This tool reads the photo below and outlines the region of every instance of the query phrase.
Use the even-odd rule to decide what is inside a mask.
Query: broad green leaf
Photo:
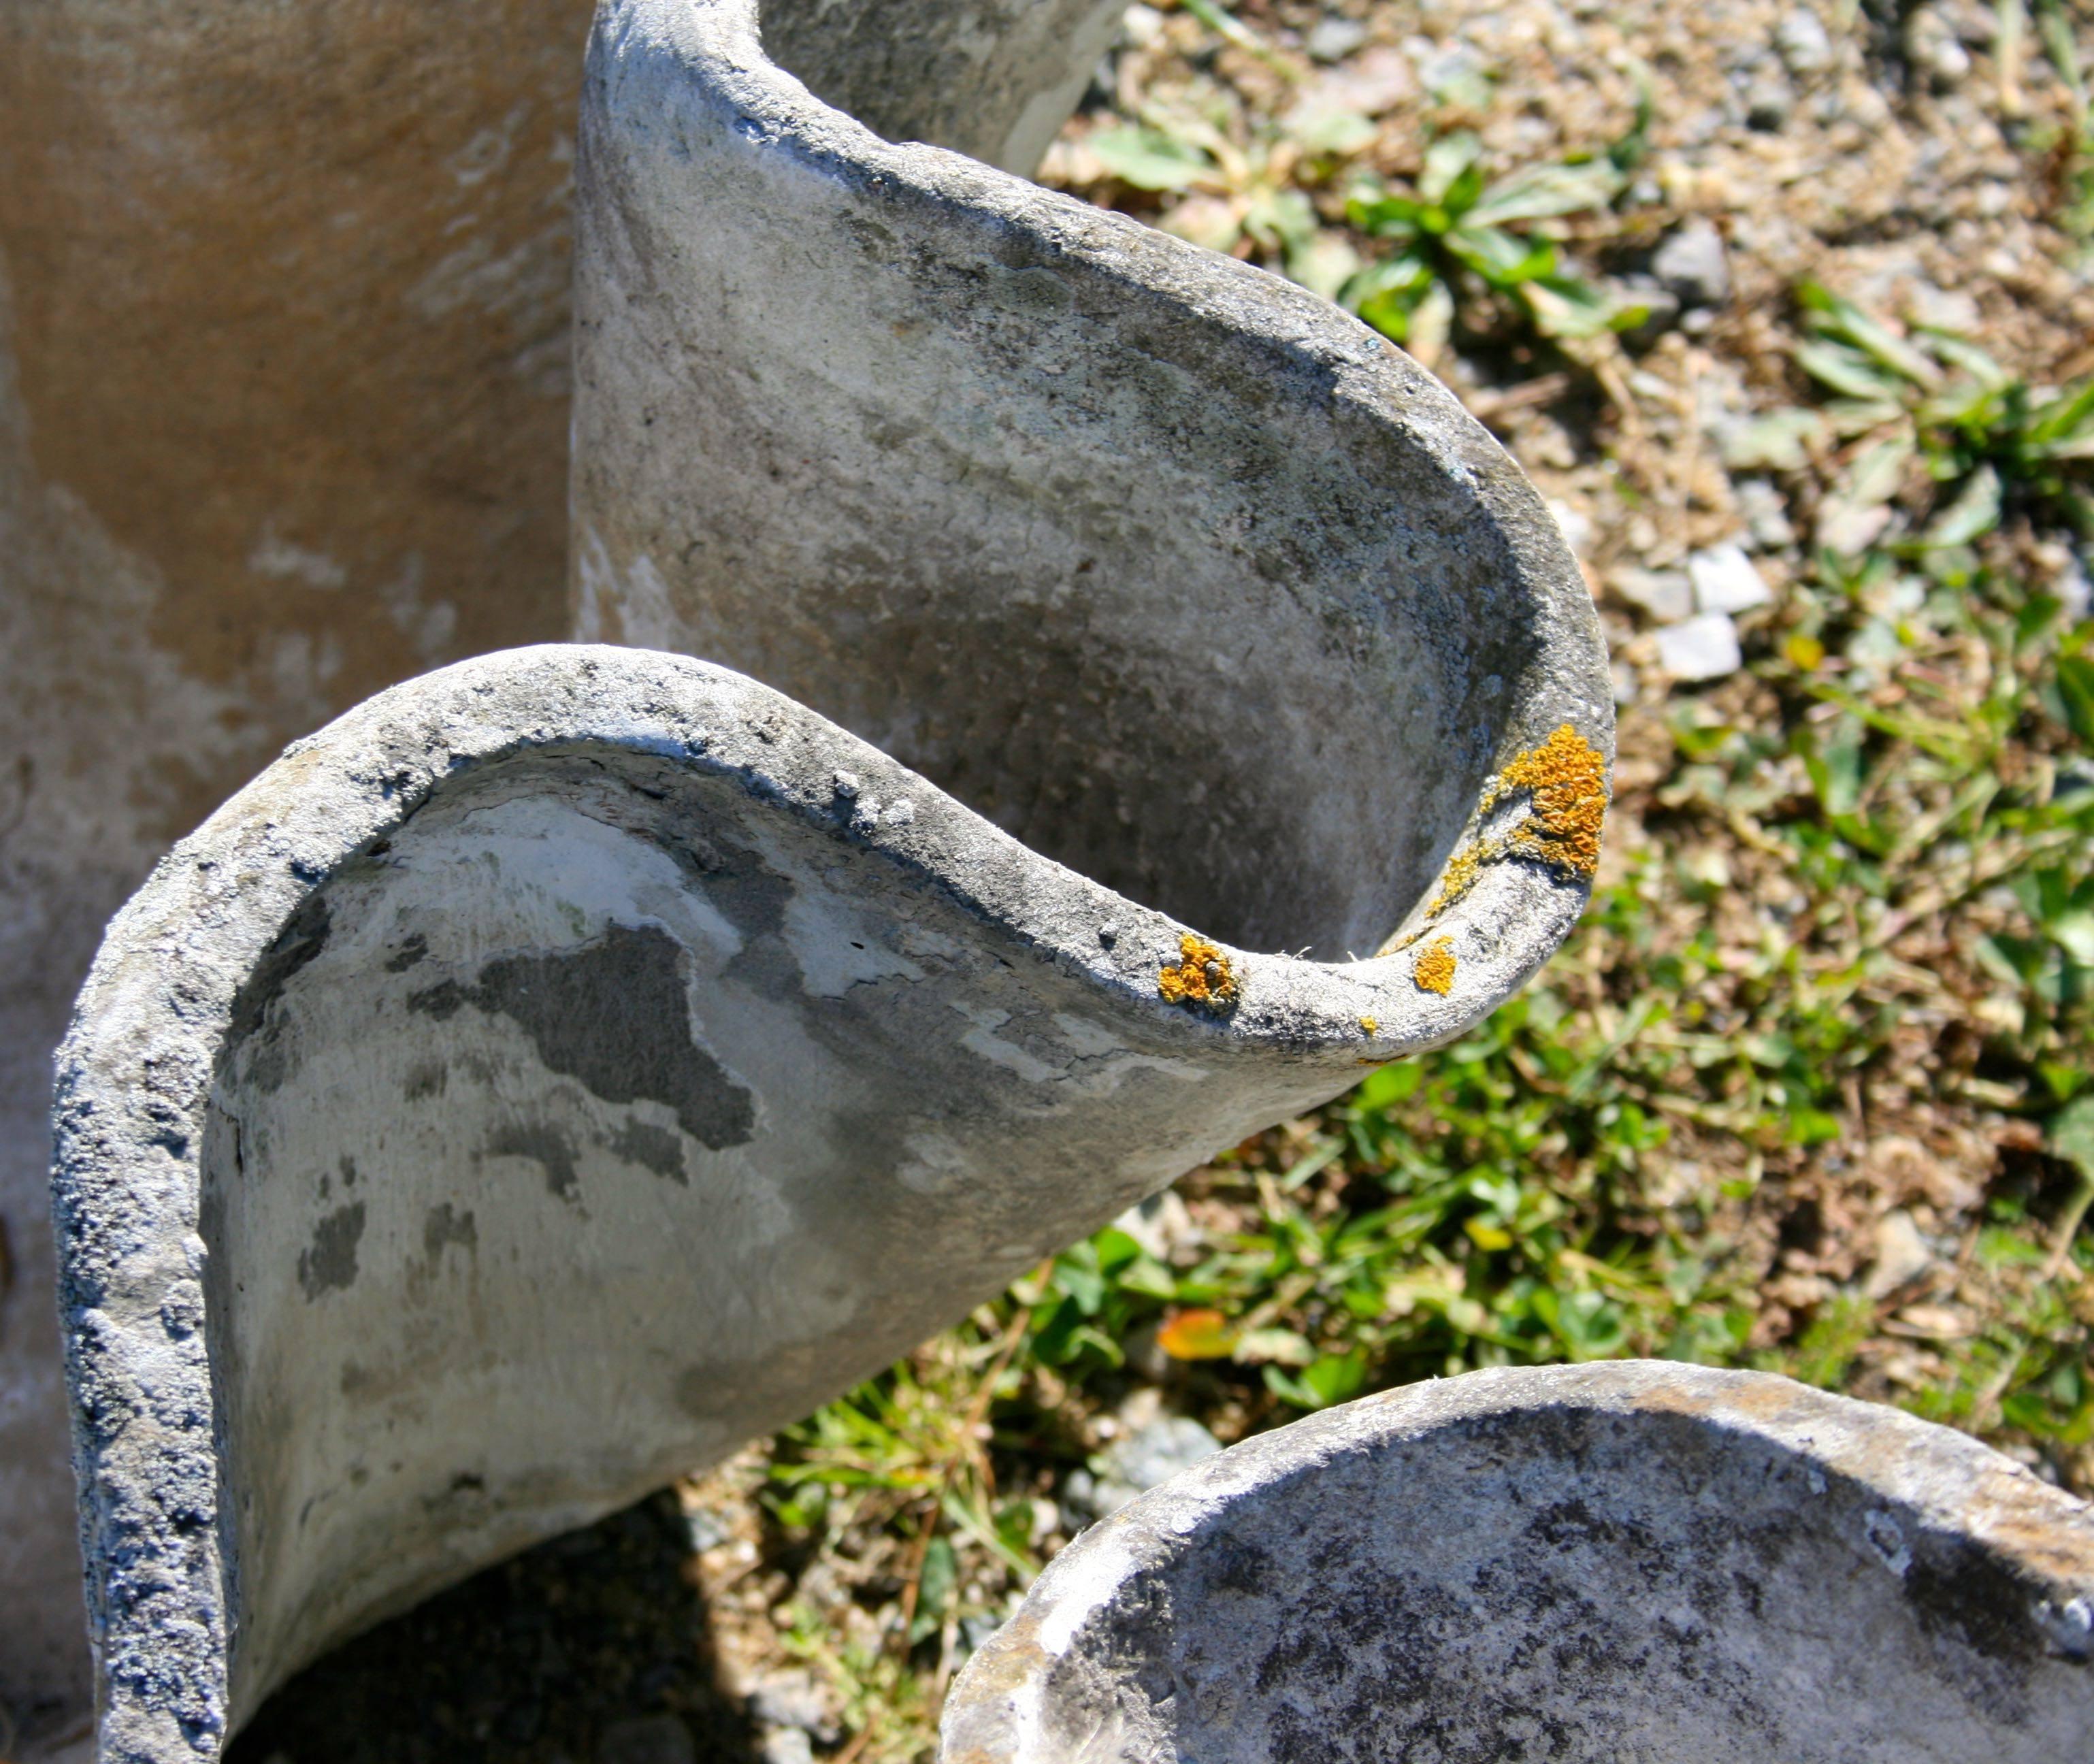
[[[2027,439],[2031,446],[2055,454],[2057,444],[2094,439],[2094,379],[2090,379],[2072,393],[2059,395],[2035,412],[2027,430]]]
[[[1458,180],[1476,167],[1482,151],[1482,142],[1473,133],[1461,131],[1440,137],[1428,147],[1417,186],[1419,200],[1428,205],[1443,205]]]
[[[1467,220],[1474,225],[1497,225],[1582,213],[1607,206],[1625,181],[1621,173],[1604,160],[1579,165],[1549,164],[1526,168],[1492,183],[1468,211]]]
[[[1305,151],[1313,154],[1345,155],[1360,151],[1375,139],[1378,132],[1371,119],[1354,111],[1332,109],[1295,111],[1286,121],[1287,135]]]
[[[1719,444],[1724,464],[1734,471],[1770,470],[1801,471],[1809,464],[1809,446],[1822,435],[1826,424],[1818,412],[1800,408],[1781,409],[1725,428]]]
[[[1857,454],[1845,473],[1839,491],[1840,500],[1857,508],[1872,507],[1889,501],[1901,488],[1916,449],[1909,436],[1896,436],[1871,445]]]
[[[1831,293],[1818,285],[1807,284],[1798,292],[1803,304],[1817,314],[1820,330],[1854,345],[1885,368],[1918,386],[1930,390],[1939,385],[1943,376],[1940,366],[1923,351],[1899,337],[1858,306]]]
[[[1362,263],[1358,251],[1344,236],[1331,232],[1321,232],[1288,251],[1286,267],[1289,278],[1327,299],[1336,300],[1344,287],[1359,272]]]
[[[1795,359],[1806,372],[1835,390],[1865,401],[1896,400],[1903,389],[1900,380],[1856,348],[1838,342],[1814,338],[1796,345]]]
[[[1521,293],[1534,315],[1537,327],[1546,335],[1566,338],[1590,337],[1615,328],[1618,319],[1633,313],[1633,306],[1590,285],[1570,278],[1548,276],[1536,277],[1522,285]]]
[[[1084,146],[1107,172],[1134,187],[1153,190],[1180,189],[1215,175],[1215,167],[1205,154],[1153,128],[1129,124],[1100,130],[1088,137]]]
[[[1347,217],[1353,225],[1374,236],[1400,239],[1413,237],[1419,230],[1424,206],[1412,198],[1392,194],[1376,198],[1354,196],[1347,204]]]
[[[1301,190],[1288,189],[1263,193],[1251,202],[1245,215],[1245,227],[1259,243],[1271,248],[1284,245],[1292,248],[1314,237],[1319,219],[1310,198]]]
[[[1989,354],[1967,339],[1950,332],[1931,330],[1926,332],[1931,350],[1945,363],[1966,374],[1988,389],[1998,390],[2011,384],[2011,376]]]
[[[1549,241],[1531,241],[1496,228],[1465,228],[1446,237],[1447,249],[1493,286],[1507,290],[1553,274],[1556,263],[1556,247]]]
[[[2057,687],[2069,724],[2081,741],[2094,745],[2094,659],[2083,655],[2061,657],[2055,666]]]
[[[2071,1103],[2053,1116],[2047,1126],[2047,1136],[2052,1154],[2076,1164],[2085,1175],[2094,1180],[2094,1096],[2087,1096]]]
[[[2001,507],[2002,489],[1998,472],[1988,463],[1972,473],[1954,502],[1932,522],[1921,537],[1920,543],[1930,548],[1966,545],[1997,527]]]

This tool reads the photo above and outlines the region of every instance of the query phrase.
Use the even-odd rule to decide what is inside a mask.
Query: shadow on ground
[[[664,1493],[493,1568],[348,1644],[280,1688],[229,1748],[227,1764],[749,1764],[758,1756],[754,1736],[736,1700],[718,1687],[707,1610],[684,1569],[691,1553],[688,1532],[673,1497]]]

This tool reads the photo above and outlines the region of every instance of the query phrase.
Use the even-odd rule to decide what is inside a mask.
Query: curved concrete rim
[[[1566,1419],[1619,1430],[1681,1422],[1752,1476],[1792,1479],[1806,1503],[1834,1488],[1853,1513],[1861,1571],[1911,1579],[1944,1636],[1970,1614],[1935,1585],[1941,1563],[1922,1560],[1940,1539],[2001,1605],[1976,1615],[1992,1629],[1977,1645],[2060,1663],[2077,1677],[2061,1700],[2052,1684],[2043,1731],[2094,1734],[2094,1510],[1967,1436],[1879,1406],[1829,1394],[1772,1375],[1634,1360],[1562,1367],[1486,1369],[1364,1398],[1256,1436],[1184,1471],[1083,1534],[1049,1565],[1014,1618],[973,1657],[956,1680],[941,1722],[941,1764],[1020,1764],[1173,1756],[1114,1734],[1114,1688],[1156,1710],[1198,1693],[1182,1676],[1177,1645],[1189,1660],[1249,1627],[1234,1601],[1310,1603],[1321,1588],[1275,1588],[1257,1546],[1319,1529],[1336,1551],[1366,1549],[1371,1513],[1337,1497],[1319,1510],[1317,1492],[1349,1474],[1366,1488],[1376,1459],[1414,1449],[1428,1513],[1434,1490],[1447,1503],[1522,1497],[1499,1476],[1568,1449],[1547,1430]],[[1503,1562],[1473,1561],[1456,1551],[1457,1572],[1431,1586],[1449,1599],[1418,1619],[1427,1631],[1506,1619],[1546,1656],[1554,1618],[1521,1605],[1531,1589],[1508,1583]],[[1414,1757],[1325,1713],[1311,1721],[1322,1757]],[[1427,1453],[1477,1427],[1496,1427],[1490,1447],[1465,1461],[1475,1489],[1442,1487]],[[1614,1537],[1611,1490],[1596,1481],[1562,1520],[1574,1541]],[[1682,1622],[1668,1602],[1696,1564],[1667,1559],[1648,1569],[1646,1618],[1656,1627]],[[2001,1738],[2035,1719],[2014,1706],[2012,1672],[1970,1694]],[[1821,1638],[1823,1657],[1866,1674],[1870,1636],[1833,1629]],[[1222,1666],[1240,1699],[1286,1698],[1249,1659]],[[1724,1736],[1723,1761],[1764,1757],[1771,1737],[1744,1725]],[[1570,1762],[1615,1758],[1556,1731],[1544,1755]],[[1830,1741],[1803,1763],[1892,1756]],[[1441,1731],[1427,1756],[1482,1759],[1460,1736]],[[1562,1674],[1626,1670],[1588,1657],[1580,1637]],[[2033,1731],[2004,1757],[2045,1757]],[[1337,1653],[1360,1641],[1327,1611]],[[1207,1558],[1217,1564],[1191,1592],[1184,1571]],[[1823,1591],[1836,1609],[1840,1570],[1828,1566]],[[1688,1754],[1662,1749],[1632,1754],[1662,1764]],[[1662,1450],[1648,1460],[1654,1482],[1669,1475]],[[1429,1682],[1406,1693],[1430,1701]]]
[[[480,657],[388,691],[301,742],[171,854],[112,924],[59,1055],[54,1189],[90,1614],[101,1668],[103,1757],[115,1762],[212,1754],[292,1660],[245,1684],[232,1684],[234,1516],[220,1484],[223,1428],[205,1303],[210,1256],[201,1170],[209,1110],[241,1015],[264,980],[280,984],[299,909],[360,855],[380,849],[444,792],[520,754],[628,754],[732,784],[741,798],[862,854],[985,926],[1013,963],[1041,963],[1146,1023],[1153,1040],[1219,1056],[1234,1048],[1279,1067],[1214,1114],[1216,1147],[1250,1129],[1227,1111],[1272,1119],[1345,1087],[1360,1067],[1444,1041],[1486,1012],[1544,958],[1575,918],[1584,890],[1538,871],[1539,912],[1503,930],[1497,962],[1452,997],[1423,988],[1400,956],[1331,967],[1203,944],[1234,977],[1226,1010],[1165,995],[1193,931],[1041,858],[869,745],[758,683],[704,663],[653,651],[555,645]],[[641,1491],[622,1487],[562,1513],[573,1525]],[[1175,1166],[1129,1180],[1151,1188],[1178,1172]]]

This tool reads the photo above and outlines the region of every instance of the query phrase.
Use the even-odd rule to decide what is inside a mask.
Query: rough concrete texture
[[[46,1219],[50,1056],[102,926],[158,856],[281,747],[384,684],[463,654],[563,634],[572,137],[589,0],[304,0],[298,6],[49,0],[0,7],[0,1730],[33,1754],[84,1730],[89,1695]],[[766,15],[787,59],[888,127],[1027,169],[1093,67],[1109,10],[1097,0],[775,0]]]
[[[1479,1372],[1366,1399],[1256,1438],[1180,1475],[1087,1533],[1050,1564],[1014,1618],[969,1663],[945,1705],[941,1764],[1149,1764],[1149,1761],[1487,1764],[1530,1757],[1568,1764],[2041,1764],[2084,1756],[2094,1727],[2094,1510],[1959,1433],[1773,1377],[1651,1362]]]
[[[499,1558],[602,1514],[845,1388],[1060,1246],[1254,1129],[1329,1097],[1370,1063],[1445,1041],[1505,997],[1572,923],[1584,884],[1536,862],[1492,864],[1440,919],[1466,954],[1455,986],[1422,987],[1408,951],[1335,967],[1228,947],[1034,853],[923,778],[789,698],[721,667],[662,654],[589,645],[519,650],[462,663],[385,693],[289,750],[168,857],[111,927],[60,1054],[55,1198],[93,1630],[100,1650],[106,1764],[209,1757],[274,1684],[336,1640]],[[1383,876],[1354,875],[1371,915]],[[1184,991],[1188,945],[1208,996]]]
[[[1565,728],[1597,753],[1611,741],[1610,691],[1589,595],[1553,520],[1514,465],[1442,387],[1354,319],[1281,280],[931,146],[888,145],[764,59],[754,0],[606,0],[591,41],[579,146],[575,514],[580,633],[708,656],[759,677],[897,756],[1036,849],[1218,936],[1336,960],[1379,949],[1459,845],[1489,837],[1472,817],[1490,777]],[[1452,955],[1486,967],[1490,925],[1528,923],[1551,885],[1537,871],[1497,875],[1521,899],[1474,919]]]

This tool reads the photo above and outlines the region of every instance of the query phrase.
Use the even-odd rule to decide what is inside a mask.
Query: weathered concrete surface
[[[339,0],[284,6],[42,0],[0,6],[0,1222],[13,1272],[0,1292],[0,1700],[33,1751],[83,1727],[89,1697],[47,1228],[50,1054],[104,923],[158,857],[284,745],[389,682],[477,649],[563,635],[571,127],[586,0],[507,0],[471,5]]]
[[[481,657],[389,691],[298,745],[176,849],[111,926],[60,1056],[56,1201],[93,1625],[104,1664],[102,1757],[112,1764],[207,1757],[274,1684],[336,1640],[497,1558],[590,1518],[817,1405],[1004,1285],[1015,1273],[1248,1132],[1335,1094],[1369,1064],[1456,1035],[1521,982],[1574,921],[1584,884],[1536,862],[1492,864],[1438,919],[1463,953],[1457,984],[1423,987],[1410,950],[1336,966],[1231,948],[1041,857],[883,754],[769,689],[709,663],[593,645]],[[1402,917],[1372,867],[1353,874],[1360,914]]]
[[[968,1664],[945,1707],[941,1764],[1266,1764],[1269,1759],[1604,1764],[2045,1764],[2086,1756],[2094,1733],[2094,1510],[1959,1433],[1766,1375],[1635,1362],[1574,1368],[1482,1371],[1366,1399],[1258,1437],[1186,1471],[1083,1536],[1049,1566],[1014,1619]]]
[[[46,1218],[49,1057],[103,923],[159,854],[283,745],[386,684],[464,654],[563,634],[571,141],[589,0],[302,0],[297,5],[46,0],[0,7],[0,1719],[32,1752],[81,1727],[88,1693]],[[887,126],[1027,168],[1095,63],[1101,0],[778,0],[768,14],[785,59]]]
[[[918,768],[1039,850],[1211,932],[1262,949],[1310,948],[1332,960],[1378,949],[1464,836],[1485,778],[1566,725],[1604,748],[1612,724],[1603,657],[1587,590],[1549,516],[1514,464],[1445,389],[1357,320],[1279,279],[932,147],[887,145],[765,60],[753,0],[606,0],[592,39],[579,145],[575,517],[579,633],[710,656],[767,680]]]

